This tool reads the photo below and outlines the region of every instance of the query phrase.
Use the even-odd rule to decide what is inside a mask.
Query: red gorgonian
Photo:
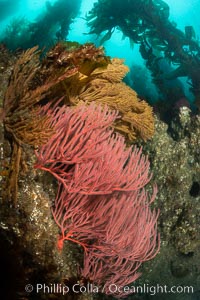
[[[149,196],[144,187],[150,181],[148,158],[142,154],[142,149],[135,147],[126,147],[124,139],[121,135],[113,132],[112,125],[118,116],[117,112],[109,110],[106,106],[98,106],[93,103],[88,106],[80,105],[74,108],[62,106],[52,110],[48,105],[40,111],[52,116],[52,123],[55,133],[46,144],[42,146],[36,151],[37,161],[35,167],[48,171],[58,179],[59,187],[52,211],[55,221],[59,227],[61,233],[57,246],[62,249],[64,240],[72,241],[82,246],[84,250],[84,264],[81,270],[82,276],[100,287],[104,286],[104,293],[114,295],[110,288],[111,283],[122,287],[135,281],[141,274],[137,271],[142,262],[152,259],[159,252],[159,237],[157,233],[157,224],[158,212],[150,210],[150,203],[155,199],[157,188],[153,188],[153,196]],[[127,295],[121,288],[120,292],[114,292],[115,297]]]

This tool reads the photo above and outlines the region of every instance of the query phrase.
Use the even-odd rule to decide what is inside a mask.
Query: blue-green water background
[[[0,37],[5,29],[14,18],[24,17],[32,22],[37,19],[37,17],[47,10],[46,4],[47,0],[0,0]],[[166,0],[165,2],[170,6],[170,15],[169,20],[174,22],[177,24],[177,28],[184,32],[185,26],[193,26],[196,34],[196,39],[198,40],[200,36],[200,0]],[[135,43],[134,47],[130,47],[130,42],[128,37],[123,38],[122,33],[116,29],[109,40],[104,43],[106,54],[112,57],[117,57],[125,59],[125,62],[130,68],[134,65],[145,66],[145,62],[142,58],[139,51],[139,45]],[[95,37],[97,36],[86,34],[90,31],[86,24],[85,16],[92,8],[96,0],[80,0],[81,6],[79,13],[70,26],[70,31],[66,38],[71,41],[78,41],[79,43],[92,42],[99,46],[100,38]],[[189,92],[189,88],[186,83],[187,79],[183,77],[179,78],[183,84],[185,91],[185,93],[191,104],[194,99],[193,95]],[[151,84],[150,75],[148,83],[150,92],[149,93],[151,99],[151,93],[155,99],[156,97],[156,88]],[[49,0],[48,3],[54,4],[57,0]],[[136,90],[138,88],[133,86]],[[148,70],[146,70],[147,74]]]
[[[184,31],[184,27],[189,25],[194,27],[196,33],[196,37],[199,38],[200,36],[200,0],[168,0],[164,1],[170,6],[170,21],[176,22],[178,28]],[[14,17],[24,16],[28,19],[32,21],[42,12],[46,9],[46,0],[0,0],[0,5],[7,3],[8,9],[7,8],[8,13],[6,18],[1,19],[0,25],[1,27],[1,31],[7,26]],[[144,63],[138,51],[138,47],[139,46],[135,45],[134,49],[131,49],[128,38],[122,39],[122,33],[116,30],[113,34],[110,40],[105,43],[104,45],[106,49],[106,54],[111,56],[116,57],[124,58],[126,63],[131,66],[133,62]],[[90,11],[93,5],[96,0],[82,0],[81,5],[81,9],[79,14],[72,25],[71,24],[71,29],[67,39],[74,41],[77,41],[81,43],[90,42],[95,42],[95,37],[89,35],[85,35],[89,30],[84,19],[86,13]],[[49,2],[53,4],[57,0],[50,0]],[[98,43],[97,39],[96,41],[97,45]]]

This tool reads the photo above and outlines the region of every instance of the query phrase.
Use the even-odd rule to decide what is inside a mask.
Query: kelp
[[[124,37],[128,37],[132,45],[135,43],[140,45],[140,52],[142,56],[146,61],[156,85],[163,95],[163,86],[167,88],[168,80],[174,79],[178,77],[187,76],[190,89],[195,96],[197,105],[200,97],[200,83],[199,79],[200,67],[200,48],[198,40],[196,39],[194,30],[192,26],[186,26],[184,32],[177,28],[175,24],[169,20],[170,12],[170,8],[168,4],[161,0],[150,1],[144,0],[136,0],[132,1],[126,0],[98,0],[89,12],[86,17],[87,22],[90,29],[89,34],[95,34],[100,37],[102,43],[111,38],[113,32],[117,29],[121,31]],[[158,62],[161,56],[178,68],[169,71],[168,69],[164,71],[158,67]],[[159,73],[163,73],[163,79],[159,78]]]

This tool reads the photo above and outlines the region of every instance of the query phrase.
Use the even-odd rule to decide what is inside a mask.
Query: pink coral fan
[[[151,178],[149,174],[149,162],[138,147],[126,147],[124,137],[113,132],[112,125],[119,113],[109,110],[107,106],[102,107],[93,103],[88,106],[82,105],[72,108],[62,106],[52,110],[48,106],[42,110],[52,117],[52,123],[55,133],[46,144],[40,147],[36,152],[37,159],[36,167],[47,171],[56,177],[59,183],[58,193],[52,210],[53,216],[61,232],[57,247],[62,250],[64,240],[72,241],[82,246],[84,250],[84,264],[81,270],[82,276],[100,287],[104,287],[104,292],[119,297],[126,295],[123,287],[137,279],[140,275],[137,271],[141,263],[154,257],[159,250],[159,237],[157,233],[157,224],[158,212],[150,210],[150,204],[155,198],[157,190],[155,186],[151,198],[144,188]],[[110,289],[111,283],[122,287],[120,291],[113,293]]]

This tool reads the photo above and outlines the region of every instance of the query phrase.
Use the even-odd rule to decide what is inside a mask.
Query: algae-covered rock
[[[158,192],[156,206],[160,208],[160,218],[159,216],[161,239],[161,247],[160,252],[154,260],[146,264],[143,269],[143,275],[139,281],[140,284],[147,283],[153,286],[162,286],[166,285],[169,290],[173,286],[187,286],[191,287],[188,291],[171,293],[156,293],[153,299],[183,299],[187,300],[192,299],[199,299],[200,269],[199,265],[200,257],[200,224],[199,220],[200,204],[200,119],[198,115],[192,115],[188,108],[183,107],[172,121],[171,128],[157,118],[156,123],[156,132],[152,140],[143,147],[149,154],[154,175],[153,180],[158,184]],[[149,299],[149,293],[141,299]]]
[[[151,299],[149,298],[168,300],[168,299],[195,300],[199,297],[198,291],[200,283],[200,270],[199,266],[200,256],[199,246],[200,232],[199,223],[200,199],[200,119],[198,115],[193,115],[188,108],[183,107],[174,118],[169,127],[157,117],[155,125],[155,136],[143,146],[144,151],[148,154],[151,161],[151,167],[154,174],[153,181],[158,185],[158,194],[154,205],[160,209],[159,228],[161,239],[161,247],[160,252],[155,259],[147,263],[141,268],[142,276],[134,284],[148,287],[153,286],[152,290],[129,296],[129,299]],[[83,255],[81,248],[66,241],[63,252],[59,252],[56,245],[59,232],[51,214],[51,207],[54,202],[57,186],[52,177],[34,169],[35,156],[33,146],[23,144],[18,181],[18,197],[15,205],[4,196],[4,202],[1,198],[0,215],[1,264],[5,269],[2,294],[6,300],[39,299],[83,299],[107,298],[102,294],[97,295],[91,293],[69,294],[63,296],[59,293],[38,293],[25,291],[26,284],[31,284],[35,288],[37,283],[44,283],[48,285],[55,283],[69,285],[77,283],[85,284],[77,275],[79,266],[81,266]],[[1,194],[5,195],[5,183],[7,178],[13,145],[9,136],[5,136],[4,128],[1,124],[0,131],[0,152],[1,158],[0,181]],[[0,95],[2,97],[8,83],[8,79],[11,72],[15,57],[10,58],[11,60],[6,63],[0,59],[0,64],[4,67],[0,80],[2,91]],[[193,291],[178,293],[162,292],[160,286],[169,288],[182,285],[192,287]],[[13,284],[11,289],[8,283]]]

